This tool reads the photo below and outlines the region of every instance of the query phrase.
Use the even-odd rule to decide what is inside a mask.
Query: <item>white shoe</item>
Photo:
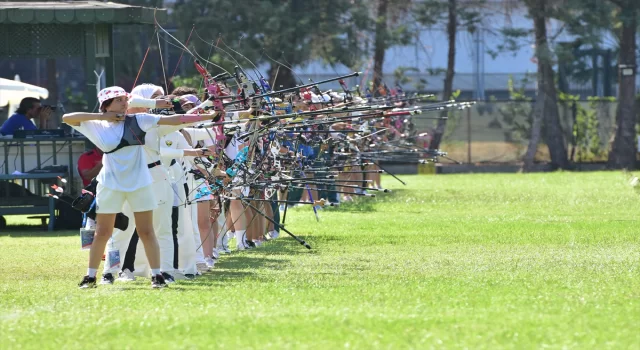
[[[198,262],[196,265],[198,272],[205,272],[210,271],[210,267],[206,264],[206,262]],[[206,261],[206,259],[204,260]]]
[[[208,268],[210,269],[214,267],[215,263],[214,259],[210,257],[205,257],[205,262]]]
[[[128,269],[124,269],[126,270],[121,271],[118,276],[117,281],[124,282],[130,282],[135,281],[136,278],[133,272],[132,272]]]
[[[263,243],[263,241],[261,240],[256,240],[254,241],[253,241],[256,247],[261,247]]]
[[[215,249],[214,247],[212,258],[215,260],[219,259],[220,255],[220,253],[219,253],[221,249],[221,248],[216,247]]]
[[[277,239],[279,236],[280,235],[279,232],[274,230],[274,231],[269,232],[269,234],[272,240],[273,239]]]

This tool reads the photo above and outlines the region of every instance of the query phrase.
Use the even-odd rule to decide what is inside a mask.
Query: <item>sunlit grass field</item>
[[[148,280],[78,291],[76,285],[86,270],[87,251],[81,251],[77,232],[8,231],[0,233],[0,349],[157,348],[293,349],[374,348],[468,348],[639,349],[640,341],[640,194],[628,185],[626,176],[620,172],[584,173],[561,173],[403,176],[407,187],[386,176],[383,184],[395,192],[320,211],[321,223],[316,222],[310,206],[295,208],[287,213],[287,227],[314,246],[310,252],[286,236],[255,250],[225,256],[213,271],[194,281],[181,281],[163,290],[151,290]]]

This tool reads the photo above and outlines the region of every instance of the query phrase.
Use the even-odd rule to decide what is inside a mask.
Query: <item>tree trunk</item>
[[[551,158],[552,168],[568,169],[570,165],[568,160],[564,136],[560,122],[557,101],[557,94],[554,75],[552,55],[549,49],[546,26],[546,13],[548,0],[535,0],[527,3],[529,10],[534,22],[537,64],[538,68],[537,77],[538,87],[529,144],[525,156],[523,170],[528,171],[532,169],[537,148],[542,136],[544,136]],[[545,134],[541,136],[543,122],[545,127]]]
[[[620,65],[628,66],[632,74],[626,75],[625,69],[621,69],[621,73],[619,79],[619,102],[616,114],[616,133],[608,159],[608,166],[611,168],[619,168],[634,169],[636,160],[636,134],[635,127],[636,117],[635,113],[636,79],[636,38],[637,18],[632,15],[624,21],[621,34],[619,59]],[[636,14],[636,9],[625,9],[629,12]],[[624,8],[620,12],[627,12]]]
[[[373,77],[372,95],[376,97],[381,95],[378,90],[382,85],[383,77],[383,68],[385,53],[387,46],[386,34],[387,28],[387,12],[389,0],[378,0],[377,16],[376,20],[375,33],[374,62]]]
[[[443,100],[447,100],[451,98],[453,93],[453,82],[455,71],[456,38],[457,30],[457,0],[448,0],[448,16],[447,31],[449,48],[448,49],[448,57],[447,70],[444,82]],[[433,136],[430,145],[430,149],[439,149],[446,127],[446,119],[439,119]],[[440,117],[447,117],[448,112],[443,111]]]
[[[295,77],[290,69],[279,65],[273,62],[268,72],[269,76],[269,84],[272,84],[271,89],[275,91],[287,88],[295,87],[297,85]],[[273,83],[275,78],[275,84]]]

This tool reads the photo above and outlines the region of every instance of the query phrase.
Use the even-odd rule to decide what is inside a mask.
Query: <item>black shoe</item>
[[[78,286],[78,287],[82,289],[91,288],[96,288],[96,278],[94,277],[90,277],[87,275],[86,275]]]
[[[185,274],[184,276],[186,280],[193,280],[197,277],[193,274]]]
[[[112,274],[110,273],[106,273],[108,274],[103,274],[100,284],[103,285],[109,285],[114,283],[114,278]]]
[[[152,288],[162,288],[167,287],[167,285],[163,276],[161,275],[163,274],[158,274],[152,277]]]
[[[174,277],[168,273],[164,272],[162,272],[162,275],[166,283],[174,283],[175,281]]]
[[[247,240],[245,242],[245,247],[248,248],[256,248],[256,244],[253,241]]]

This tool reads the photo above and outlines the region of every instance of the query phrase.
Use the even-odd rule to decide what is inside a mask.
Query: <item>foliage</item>
[[[419,2],[416,6],[416,20],[426,27],[431,27],[440,26],[447,23],[448,19],[448,1],[436,0],[427,0]],[[486,0],[476,0],[462,3],[464,2],[458,1],[461,3],[457,7],[457,28],[474,33],[481,24],[483,17],[482,7],[486,4]]]
[[[394,70],[394,84],[402,86],[407,84],[411,84],[415,91],[419,92],[424,90],[428,84],[428,81],[420,75],[420,69],[413,67],[400,66]],[[409,75],[408,72],[417,73]]]
[[[504,126],[504,131],[505,141],[522,144],[529,140],[533,118],[532,99],[525,94],[525,90],[526,86],[529,82],[529,77],[527,74],[520,82],[520,87],[517,87],[511,75],[508,81],[508,88],[510,100],[497,109],[501,116]]]
[[[316,2],[301,0],[280,1],[276,0],[262,1],[198,0],[191,1],[179,0],[174,4],[174,19],[180,30],[179,37],[185,39],[194,24],[198,33],[190,43],[201,55],[212,50],[214,54],[217,49],[210,44],[215,41],[222,50],[230,51],[228,46],[239,52],[256,65],[269,64],[273,68],[279,65],[275,60],[287,65],[302,65],[319,58],[330,64],[343,64],[349,67],[358,65],[363,53],[367,30],[371,25],[368,16],[366,2],[362,0],[331,0]],[[250,63],[235,54],[231,53],[243,66],[251,67]],[[218,52],[222,61],[233,61],[228,55]],[[280,74],[290,74],[289,70],[283,69]]]
[[[74,94],[71,88],[67,87],[64,92],[65,99],[64,103],[68,106],[64,109],[68,112],[83,111],[87,109],[87,102],[83,92],[76,93]]]
[[[452,109],[447,111],[446,115],[447,117],[447,121],[445,131],[443,135],[443,140],[449,139],[454,132],[460,121],[462,118],[463,114],[462,110]],[[451,100],[457,100],[461,93],[461,90],[455,90],[450,97]],[[437,121],[434,121],[434,127],[437,127]]]
[[[172,80],[173,87],[186,86],[194,88],[199,88],[203,85],[203,81],[201,76],[184,76],[186,77],[179,76],[175,76]]]
[[[585,108],[580,102],[580,96],[560,93],[558,101],[572,107],[574,118],[572,125],[572,143],[577,152],[577,156],[576,160],[579,162],[600,160],[607,154],[599,134],[599,123],[596,104],[607,100],[599,98],[589,97],[589,109]]]

